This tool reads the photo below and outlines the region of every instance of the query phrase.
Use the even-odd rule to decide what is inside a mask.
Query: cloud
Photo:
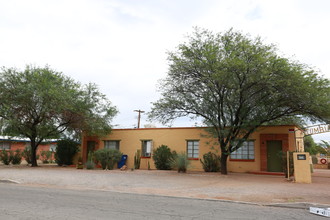
[[[310,1],[306,0],[284,0],[272,1],[250,0],[219,1],[213,0],[183,0],[179,1],[171,0],[69,0],[48,1],[42,0],[12,0],[0,2],[0,45],[1,51],[0,56],[1,66],[23,68],[27,64],[31,63],[42,66],[48,64],[53,68],[83,83],[95,82],[100,88],[119,109],[121,113],[113,122],[124,127],[132,127],[136,122],[134,109],[149,110],[151,106],[150,102],[156,101],[159,95],[156,91],[156,85],[158,80],[165,77],[167,70],[166,51],[173,50],[180,43],[184,42],[184,36],[192,32],[192,26],[198,26],[207,28],[215,32],[224,31],[232,27],[255,36],[259,35],[268,43],[275,43],[283,54],[290,57],[294,55],[296,59],[320,69],[330,79],[330,66],[328,62],[328,53],[330,49],[327,43],[329,36],[328,26],[330,17],[328,10],[330,2],[323,0]],[[194,125],[193,121],[186,120],[187,125]],[[185,123],[181,120],[177,124],[181,126]],[[141,124],[145,123],[145,116]]]

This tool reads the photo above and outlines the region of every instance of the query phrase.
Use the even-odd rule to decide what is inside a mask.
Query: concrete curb
[[[8,183],[17,184],[21,184],[17,181],[8,179],[0,179],[0,183]]]

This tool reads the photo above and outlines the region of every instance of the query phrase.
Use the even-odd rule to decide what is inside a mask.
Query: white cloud
[[[267,1],[257,0],[243,0],[225,1],[207,0],[203,1],[195,0],[143,0],[139,1],[131,0],[24,0],[14,0],[8,1],[0,0],[0,56],[1,66],[22,68],[27,64],[32,63],[41,66],[48,64],[53,68],[84,83],[95,82],[114,104],[118,106],[121,113],[116,119],[114,123],[126,127],[130,127],[137,122],[134,109],[150,110],[150,102],[157,100],[156,86],[157,80],[165,76],[167,71],[166,50],[172,50],[183,41],[186,34],[191,32],[193,26],[200,26],[217,32],[226,30],[231,27],[254,36],[260,35],[267,43],[275,43],[283,54],[290,56],[295,55],[296,59],[320,69],[330,79],[330,66],[328,60],[328,52],[330,48],[327,42],[330,36],[328,28],[330,21],[330,16],[328,12],[330,2],[326,0],[271,0]],[[191,120],[187,125],[194,125]],[[142,124],[146,123],[143,116]],[[179,125],[185,124],[180,121]]]

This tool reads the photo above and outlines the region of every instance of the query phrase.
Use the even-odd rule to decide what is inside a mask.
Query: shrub
[[[12,159],[13,152],[11,151],[2,150],[0,153],[0,159],[3,164],[8,165],[9,165]]]
[[[171,170],[172,168],[173,154],[168,146],[164,145],[162,145],[155,149],[153,153],[153,158],[155,165],[158,170]]]
[[[50,163],[51,162],[52,152],[53,151],[42,151],[41,154],[41,159],[44,164]]]
[[[31,164],[32,161],[31,156],[32,158],[31,150],[31,146],[29,145],[27,145],[22,153],[22,155],[28,164]],[[37,153],[36,157],[37,161],[39,159],[39,155]]]
[[[200,161],[202,163],[204,171],[207,172],[216,172],[220,171],[220,156],[215,154],[216,153],[209,152],[203,155],[203,161],[201,158]]]
[[[190,160],[189,162],[187,155],[188,154],[182,153],[177,154],[175,153],[174,159],[172,163],[172,166],[173,168],[178,170],[178,172],[184,172],[184,174],[187,170],[190,164]]]
[[[92,151],[91,150],[88,154],[88,158],[86,164],[86,169],[93,169],[95,168],[95,164],[93,160],[93,158],[94,156]]]
[[[312,155],[312,164],[318,164],[318,158],[314,155]]]
[[[66,139],[58,141],[56,150],[55,155],[55,159],[56,163],[60,166],[65,165],[72,165],[73,163],[73,158],[79,150],[79,144],[76,142],[72,140],[68,139]]]
[[[21,164],[22,160],[22,155],[20,150],[18,149],[17,149],[14,154],[11,155],[12,159],[11,157],[11,161],[13,165],[17,165]]]
[[[97,161],[98,161],[101,163],[102,169],[107,169],[111,170],[113,169],[115,164],[121,160],[122,154],[119,150],[113,149],[105,149],[107,148],[96,150],[94,154]]]

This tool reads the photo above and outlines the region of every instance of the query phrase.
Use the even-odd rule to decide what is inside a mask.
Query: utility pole
[[[138,124],[137,128],[140,128],[140,123],[141,113],[144,113],[146,111],[138,110],[134,110],[134,112],[138,112]]]

